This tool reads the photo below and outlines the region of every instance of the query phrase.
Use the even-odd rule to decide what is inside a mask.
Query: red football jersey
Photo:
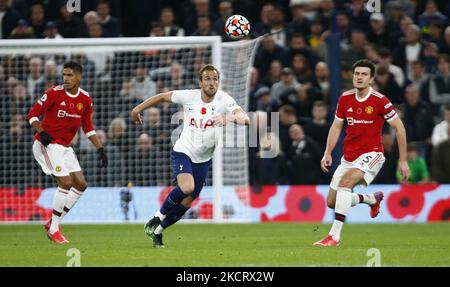
[[[40,116],[44,115],[42,122],[43,129],[54,138],[53,143],[57,143],[65,146],[69,146],[72,140],[81,126],[84,132],[88,137],[95,133],[94,127],[92,121],[92,100],[87,92],[80,88],[75,96],[65,91],[64,87],[61,85],[48,89],[33,106],[28,115],[28,119],[31,125],[32,121],[39,120]],[[36,132],[35,139],[40,140],[39,134]]]
[[[385,120],[388,121],[393,120],[397,115],[392,104],[385,96],[370,88],[367,95],[363,100],[356,97],[356,89],[344,92],[339,98],[335,116],[336,119],[347,122],[346,133],[344,141],[344,159],[348,161],[353,161],[362,154],[369,152],[384,152],[382,144],[382,129]]]

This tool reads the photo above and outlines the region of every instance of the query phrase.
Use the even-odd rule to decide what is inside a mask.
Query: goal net
[[[72,143],[89,186],[77,204],[65,218],[64,222],[94,222],[145,221],[155,212],[174,184],[171,168],[170,152],[182,129],[183,113],[178,104],[162,104],[147,110],[143,113],[144,125],[134,125],[130,120],[130,112],[133,107],[149,97],[161,92],[177,89],[190,89],[198,87],[197,71],[205,64],[212,63],[221,71],[221,89],[227,92],[246,110],[249,81],[249,70],[253,63],[254,52],[257,40],[222,43],[219,37],[163,37],[156,38],[29,40],[18,40],[4,41],[0,47],[0,125],[1,135],[0,158],[1,162],[0,179],[0,222],[23,221],[41,221],[50,217],[55,184],[50,176],[45,176],[34,159],[31,148],[34,131],[28,124],[26,116],[30,108],[48,88],[62,83],[62,65],[69,60],[78,61],[83,67],[81,87],[90,94],[94,105],[93,121],[99,138],[105,147],[109,162],[106,169],[98,168],[95,148],[80,130]],[[250,195],[246,191],[248,186],[247,133],[246,127],[225,127],[222,134],[223,143],[215,152],[210,173],[200,197],[186,215],[186,219],[213,221],[248,221],[250,217],[248,205]]]

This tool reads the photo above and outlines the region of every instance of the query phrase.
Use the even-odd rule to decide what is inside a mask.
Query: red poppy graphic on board
[[[442,199],[437,201],[432,207],[427,219],[429,221],[450,221],[450,197],[447,199]]]
[[[423,208],[425,199],[424,193],[434,190],[439,186],[437,185],[417,185],[405,184],[401,186],[399,191],[394,192],[390,194],[387,200],[387,208],[389,212],[394,218],[399,219],[403,218],[408,215],[418,215]]]

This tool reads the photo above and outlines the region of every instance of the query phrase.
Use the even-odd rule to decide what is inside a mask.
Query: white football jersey
[[[179,138],[176,142],[173,149],[174,151],[184,153],[189,156],[193,163],[198,163],[205,162],[211,159],[216,145],[216,133],[214,123],[212,118],[218,115],[231,113],[239,107],[234,99],[230,95],[223,91],[218,90],[212,102],[208,103],[202,102],[200,89],[194,89],[190,90],[176,90],[172,93],[171,102],[176,103],[183,104],[184,114],[184,118],[183,129]]]

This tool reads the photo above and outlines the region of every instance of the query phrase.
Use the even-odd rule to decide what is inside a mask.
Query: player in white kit
[[[161,248],[165,246],[162,241],[162,231],[182,218],[193,202],[199,195],[204,184],[210,165],[216,142],[215,126],[223,126],[230,122],[242,125],[249,125],[249,119],[246,113],[228,93],[218,90],[220,73],[213,65],[208,64],[202,67],[199,72],[199,89],[187,90],[176,90],[158,94],[146,100],[134,108],[131,113],[131,118],[134,123],[139,124],[143,122],[140,113],[144,110],[163,102],[171,102],[183,105],[184,113],[184,124],[182,133],[173,148],[171,156],[173,171],[177,181],[177,186],[169,194],[160,208],[149,222],[145,224],[144,230],[153,240],[153,246]]]

